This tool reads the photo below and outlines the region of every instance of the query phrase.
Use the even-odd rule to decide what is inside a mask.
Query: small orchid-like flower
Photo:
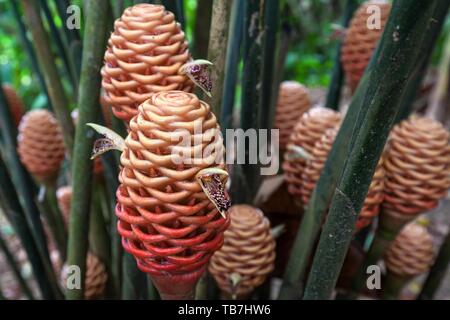
[[[210,200],[216,207],[221,215],[225,218],[226,216],[225,214],[231,205],[230,198],[226,190],[226,183],[228,179],[228,174],[226,171],[219,168],[208,168],[201,170],[197,173],[196,178],[205,193]]]
[[[211,66],[214,64],[207,60],[199,59],[198,60],[194,60],[183,65],[180,70],[181,73],[185,74],[211,98],[212,85],[211,76]]]
[[[108,128],[97,124],[91,123],[87,123],[86,125],[91,127],[98,133],[102,135],[103,137],[96,140],[93,147],[91,159],[93,159],[108,151],[113,150],[118,150],[122,152],[125,147],[125,142],[123,138],[115,132]]]

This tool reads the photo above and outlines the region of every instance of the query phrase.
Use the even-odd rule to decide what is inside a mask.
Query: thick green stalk
[[[111,254],[110,241],[108,232],[102,210],[101,205],[101,187],[98,181],[94,183],[94,187],[92,191],[93,196],[91,206],[89,228],[89,242],[90,248],[94,254],[100,258],[105,264],[105,265],[109,266],[111,262]]]
[[[161,2],[167,10],[173,12],[175,15],[177,23],[178,21],[184,31],[185,23],[184,8],[183,4],[183,0],[161,0]]]
[[[66,37],[66,41],[69,45],[75,41],[81,41],[80,35],[78,30],[76,29],[70,29],[65,27],[66,22],[69,17],[69,15],[67,12],[67,8],[71,5],[70,0],[54,0],[58,13],[63,25],[64,25],[63,29]]]
[[[427,73],[428,68],[431,57],[433,53],[433,50],[428,50],[430,51],[425,52],[422,60],[420,68],[415,73],[412,79],[415,83],[415,85],[409,87],[402,102],[402,105],[398,114],[395,121],[397,123],[407,118],[413,111],[414,102],[416,101],[420,87]],[[429,41],[435,42],[440,32],[433,32],[435,33],[430,33],[430,37]],[[446,13],[445,3],[443,3],[438,6]],[[438,30],[440,30],[442,26],[438,26]]]
[[[372,240],[362,263],[352,282],[352,290],[347,294],[347,298],[355,298],[357,294],[361,291],[366,283],[367,273],[367,269],[369,266],[376,265],[383,256],[383,255],[389,248],[391,244],[395,239],[398,233],[402,230],[404,226],[411,222],[414,218],[413,216],[403,215],[386,210],[382,210],[378,218],[377,230]]]
[[[116,191],[119,185],[118,177],[119,171],[119,165],[120,161],[118,152],[109,152],[103,155],[106,183],[108,190],[109,198],[111,201],[111,223],[110,227],[111,241],[111,256],[112,264],[111,271],[114,277],[114,282],[116,290],[117,296],[120,297],[122,291],[123,275],[129,272],[122,267],[126,267],[122,262],[123,258],[123,249],[120,236],[117,231],[117,227],[118,219],[114,212],[116,204]],[[123,121],[113,116],[112,121],[113,131],[125,138],[127,134]]]
[[[430,105],[427,111],[427,115],[435,119],[441,119],[441,121],[446,121],[443,119],[448,119],[448,115],[450,111],[446,106],[450,105],[450,31],[446,37],[445,42],[446,44],[443,50],[443,53],[438,68],[439,71],[437,81],[435,88],[436,88],[432,94],[429,105]]]
[[[231,2],[227,0],[213,0],[211,23],[208,50],[208,60],[214,63],[214,65],[211,72],[212,88],[210,103],[213,112],[218,115],[220,114],[222,96],[225,70],[226,51],[228,36],[228,26],[231,6]]]
[[[42,68],[48,92],[57,118],[61,125],[65,144],[69,155],[71,155],[73,150],[73,143],[74,127],[68,106],[69,104],[66,96],[63,87],[54,59],[51,49],[50,43],[45,30],[40,14],[38,2],[33,0],[23,0],[25,15],[29,29],[32,35],[39,62]]]
[[[237,0],[233,2],[231,13],[229,35],[231,35],[227,44],[225,68],[226,72],[224,76],[224,80],[222,96],[222,104],[220,118],[220,123],[222,128],[222,132],[225,138],[225,130],[231,128],[232,126],[233,111],[235,102],[235,97],[238,75],[239,63],[241,56],[241,47],[243,32],[243,14],[245,1]]]
[[[69,76],[69,80],[70,80],[72,84],[73,90],[75,92],[78,86],[77,79],[75,75],[72,72],[71,63],[70,65],[68,50],[66,45],[63,40],[59,31],[55,24],[50,8],[46,0],[40,0],[39,4],[45,16],[50,32],[52,42],[56,45],[56,48],[59,56],[62,60],[66,72]],[[64,24],[65,21],[63,21],[63,27],[65,27]]]
[[[412,277],[401,277],[388,271],[387,274],[384,279],[382,287],[382,294],[381,296],[383,300],[397,300],[402,290],[412,279]]]
[[[280,292],[279,299],[296,299],[301,297],[301,292],[299,289],[299,283],[303,279],[316,240],[319,234],[323,219],[329,207],[330,201],[335,189],[337,181],[342,173],[345,157],[349,148],[349,142],[359,110],[354,107],[348,111],[340,130],[336,139],[336,145],[339,141],[340,148],[332,148],[326,162],[309,202],[309,206],[305,210],[291,253],[284,275],[282,286]],[[363,91],[356,91],[353,100],[359,100],[363,95]],[[336,159],[340,159],[339,163]]]
[[[405,0],[398,0],[393,3],[392,11],[376,53],[357,90],[365,93],[362,98],[353,100],[350,108],[360,109],[350,144],[351,150],[343,160],[345,164],[342,176],[336,188],[330,206],[330,210],[318,246],[305,290],[304,299],[330,299],[352,237],[356,220],[365,198],[373,175],[389,133],[406,93],[411,90],[410,86],[418,86],[413,77],[420,70],[427,51],[432,50],[435,41],[430,41],[436,26],[442,25],[449,3],[445,0],[438,0],[423,2],[413,2]],[[341,147],[339,142],[333,145],[333,149]]]
[[[123,0],[110,0],[110,4],[113,10],[114,18],[117,19],[121,16],[124,9],[124,5]]]
[[[262,9],[263,1],[257,0],[245,1],[244,10],[243,62],[244,61],[242,81],[241,120],[241,128],[245,131],[249,129],[254,129],[258,130],[258,112],[261,99],[262,71],[262,45],[261,40],[264,33],[263,24]],[[252,203],[257,192],[260,183],[259,166],[256,164],[249,164],[249,149],[256,146],[248,146],[245,150],[246,164],[236,164],[233,176],[231,190],[232,198],[234,203]]]
[[[209,32],[211,24],[212,6],[213,1],[209,0],[198,0],[197,3],[196,13],[196,17],[194,29],[194,41],[193,54],[196,59],[201,59],[207,56],[208,50],[209,36]]]
[[[16,279],[20,286],[23,293],[28,298],[33,300],[35,298],[34,297],[26,281],[23,277],[21,272],[20,267],[15,260],[13,255],[9,249],[6,243],[1,234],[0,235],[0,250],[4,252],[3,253]]]
[[[67,12],[67,10],[71,4],[71,0],[54,0],[58,14],[61,20],[63,25],[62,29],[64,32],[65,37],[64,37],[68,52],[70,73],[73,81],[76,86],[73,87],[78,88],[80,77],[81,64],[82,46],[82,42],[79,30],[75,28],[69,29],[66,25],[70,17],[69,15],[73,15],[76,11],[71,11]],[[73,92],[74,98],[76,101],[78,92],[77,89]],[[83,14],[82,10],[80,13]]]
[[[177,20],[181,25],[183,30],[186,26],[186,19],[184,7],[184,0],[176,0],[176,9],[177,15],[176,13],[177,19]]]
[[[22,20],[21,14],[19,10],[18,3],[16,0],[10,0],[11,7],[14,9],[12,11],[19,28],[19,35],[26,52],[31,63],[31,66],[43,92],[44,92],[47,98],[48,103],[47,108],[53,111],[53,109],[46,85],[45,86],[45,81],[39,66],[34,48],[27,35],[27,31],[25,26]]]
[[[109,202],[110,222],[109,230],[111,237],[110,247],[111,257],[111,268],[112,280],[114,288],[115,296],[118,299],[121,295],[122,271],[122,257],[123,251],[121,243],[121,238],[117,231],[117,218],[114,212],[116,201],[115,193],[119,185],[117,177],[118,177],[118,165],[115,156],[111,151],[102,156],[106,185],[102,190],[102,194],[105,202]]]
[[[271,115],[275,113],[273,111],[275,108],[276,102],[273,98],[274,92],[274,87],[279,87],[276,85],[277,79],[276,74],[283,71],[281,70],[275,70],[276,64],[277,40],[278,36],[280,9],[278,0],[264,0],[264,26],[263,49],[262,76],[262,82],[260,102],[260,108],[258,112],[258,127],[264,129],[271,129],[273,124]]]
[[[196,287],[195,298],[195,300],[207,300],[208,283],[207,278],[208,276],[206,271],[201,278],[199,280]]]
[[[22,208],[13,184],[7,171],[6,165],[3,159],[3,156],[0,156],[0,180],[1,184],[0,193],[0,201],[1,207],[16,233],[19,237],[32,267],[34,275],[42,295],[43,299],[53,299],[57,296],[54,290],[57,286],[55,277],[47,277],[50,266],[50,260],[43,260],[38,244],[33,237],[33,234],[26,219],[25,214]]]
[[[260,91],[255,89],[259,87],[261,79],[262,51],[261,42],[255,41],[262,37],[264,32],[263,28],[262,13],[261,7],[262,2],[258,0],[245,1],[244,10],[244,18],[243,57],[244,61],[242,87],[242,99],[241,124],[242,129],[257,128],[257,120],[258,104],[260,100]]]
[[[431,300],[435,295],[437,291],[443,283],[444,278],[450,264],[450,232],[449,232],[440,248],[438,255],[430,271],[422,288],[421,292],[418,297],[419,300]]]
[[[92,182],[92,163],[90,159],[94,138],[94,132],[85,124],[97,121],[100,109],[98,104],[101,82],[100,70],[102,66],[105,45],[103,36],[107,30],[108,14],[108,0],[88,0],[86,9],[87,15],[86,20],[79,94],[79,115],[77,125],[72,171],[73,183],[73,191],[71,211],[71,218],[69,228],[68,261],[68,265],[77,265],[81,272],[81,289],[67,290],[66,299],[82,299],[84,290],[85,268],[85,261],[88,245],[89,214],[91,198]],[[98,41],[99,35],[102,41]]]
[[[278,35],[279,40],[277,45],[275,65],[275,72],[271,90],[272,91],[271,102],[271,106],[269,118],[270,123],[273,124],[276,113],[276,104],[278,100],[279,88],[280,83],[283,79],[284,73],[284,67],[289,48],[292,42],[293,38],[292,32],[293,34],[292,28],[288,22],[282,21],[281,23],[279,37]],[[288,11],[289,7],[285,3],[285,6],[281,9],[282,11],[281,15],[282,17],[289,14]],[[283,156],[280,154],[281,160]]]
[[[338,110],[341,95],[341,91],[343,83],[344,77],[344,73],[341,62],[341,53],[342,43],[340,40],[336,47],[335,60],[327,96],[325,104],[325,107],[336,110]],[[342,20],[342,27],[347,28],[352,17],[353,13],[357,7],[357,0],[347,0],[346,2],[344,14]]]

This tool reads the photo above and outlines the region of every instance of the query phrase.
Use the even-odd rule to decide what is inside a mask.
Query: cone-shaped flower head
[[[348,83],[351,89],[355,90],[363,74],[380,39],[387,21],[390,13],[391,5],[386,1],[367,1],[361,5],[355,13],[350,23],[341,51],[341,59]]]
[[[57,174],[65,155],[65,150],[61,128],[53,114],[46,110],[33,110],[26,113],[21,120],[18,130],[18,153],[23,164],[31,174],[41,181],[54,178]]]
[[[137,113],[138,106],[150,97],[151,93],[156,92],[174,90],[192,91],[193,85],[186,75],[180,72],[180,67],[191,60],[185,35],[180,26],[175,20],[174,14],[168,11],[161,5],[145,4],[138,4],[125,10],[121,18],[115,21],[114,30],[108,42],[108,46],[105,56],[105,63],[102,69],[102,85],[105,92],[105,103],[111,106],[115,115],[127,122]]]
[[[297,123],[300,117],[309,109],[311,105],[307,89],[302,85],[295,81],[285,81],[280,84],[275,120],[275,128],[280,129],[279,138],[280,150],[285,150],[294,127]]]
[[[450,184],[450,134],[440,123],[424,117],[413,116],[409,119],[403,121],[394,127],[390,135],[384,165],[386,173],[384,207],[397,213],[407,215],[415,215],[431,209],[437,206],[439,200],[446,196]]]
[[[182,297],[193,288],[213,253],[223,244],[223,233],[229,224],[229,220],[225,213],[229,206],[229,200],[225,191],[224,148],[219,126],[208,104],[198,99],[195,95],[181,91],[156,92],[139,107],[138,113],[129,123],[130,130],[125,142],[125,148],[121,156],[122,169],[119,176],[120,186],[117,192],[118,203],[116,209],[116,213],[119,219],[118,230],[122,237],[124,249],[134,255],[141,270],[150,274],[159,291],[168,298]]]
[[[270,224],[268,220],[260,210],[248,205],[235,205],[230,208],[229,213],[231,220],[230,226],[225,233],[225,237],[224,244],[221,249],[214,254],[209,265],[209,270],[214,277],[222,291],[228,295],[244,298],[265,281],[274,268],[275,252],[275,241],[271,233]]]
[[[410,223],[404,227],[390,247],[386,254],[385,260],[388,271],[401,277],[411,277],[419,275],[427,271],[432,264],[434,259],[433,244],[432,238],[426,229],[426,228],[416,223]]]
[[[301,176],[307,161],[296,149],[296,147],[300,147],[308,154],[312,153],[315,144],[322,136],[326,130],[334,127],[340,122],[341,118],[339,113],[330,109],[321,107],[315,107],[301,116],[290,137],[289,143],[285,155],[285,159],[283,165],[283,169],[285,172],[285,179],[287,183],[289,193],[294,196],[300,199],[302,195],[300,191],[302,183]]]

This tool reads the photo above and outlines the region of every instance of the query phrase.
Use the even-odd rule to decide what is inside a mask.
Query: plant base
[[[174,275],[167,274],[163,275],[155,275],[153,274],[149,275],[153,283],[157,289],[159,293],[162,300],[195,300],[195,290],[197,283],[204,272],[206,268],[202,268],[198,270],[191,273],[186,274]]]

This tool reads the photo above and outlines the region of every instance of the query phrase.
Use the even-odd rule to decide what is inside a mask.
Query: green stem
[[[116,161],[115,155],[112,151],[103,155],[102,157],[106,182],[106,188],[103,188],[102,192],[106,202],[109,202],[108,206],[110,215],[110,229],[111,241],[110,245],[111,259],[111,271],[115,297],[118,298],[121,296],[122,270],[122,257],[123,251],[121,242],[121,238],[116,229],[118,220],[114,212],[116,203],[115,200],[115,193],[119,184],[117,177],[118,177],[118,165]]]
[[[286,59],[292,40],[292,29],[290,25],[283,21],[281,23],[279,39],[277,47],[276,59],[274,63],[275,67],[275,72],[274,79],[271,90],[272,94],[271,99],[271,107],[269,116],[269,120],[272,125],[273,123],[276,112],[276,104],[278,100],[279,86],[283,78],[284,74],[284,67]],[[288,7],[286,4],[282,10],[282,16],[289,15],[287,11]],[[282,155],[280,153],[280,159],[283,159]]]
[[[41,186],[41,190],[38,197],[37,202],[47,222],[59,252],[62,261],[65,261],[66,257],[67,245],[67,234],[64,222],[58,206],[53,183],[49,183],[44,186]]]
[[[196,287],[195,298],[195,300],[207,300],[208,283],[207,278],[207,272],[205,272],[201,278],[199,280]]]
[[[22,291],[28,299],[34,300],[34,297],[27,283],[23,277],[21,272],[20,267],[15,260],[13,255],[9,249],[3,238],[0,233],[0,250],[2,250],[7,261],[16,279],[20,286]]]
[[[438,255],[427,277],[420,294],[418,298],[420,300],[429,300],[433,298],[438,290],[442,284],[450,263],[450,233],[449,231],[443,243],[440,248]]]
[[[271,115],[275,113],[273,112],[277,101],[273,99],[274,89],[277,80],[276,74],[281,70],[275,70],[276,64],[277,40],[279,25],[279,0],[264,0],[264,26],[263,49],[262,76],[262,82],[260,106],[258,113],[259,128],[266,129],[271,129],[273,124]]]
[[[366,282],[367,272],[367,267],[378,264],[380,260],[389,248],[391,244],[403,227],[414,219],[414,216],[409,216],[383,210],[379,216],[378,223],[378,227],[372,242],[363,262],[355,276],[352,285],[353,292],[349,294],[352,298],[361,291]]]
[[[426,52],[425,51],[422,59],[420,67],[417,71],[413,76],[411,80],[415,84],[410,86],[405,94],[405,99],[403,99],[401,107],[399,112],[395,120],[395,124],[409,117],[412,112],[414,112],[413,107],[418,95],[419,90],[420,92],[420,87],[427,72],[429,64],[433,51],[434,50],[430,50]],[[431,35],[433,39],[437,39],[438,33]]]
[[[237,0],[233,2],[231,13],[229,35],[233,35],[228,39],[225,68],[226,72],[224,78],[222,102],[220,118],[220,122],[222,129],[222,133],[225,138],[225,130],[232,127],[233,109],[234,108],[239,65],[243,32],[243,21],[244,1]]]
[[[243,60],[244,61],[242,81],[241,120],[241,128],[245,131],[249,129],[259,129],[258,124],[258,115],[259,105],[261,101],[262,69],[262,45],[261,41],[264,33],[262,11],[262,1],[258,0],[245,1],[244,10]],[[237,204],[242,203],[252,203],[257,192],[260,183],[259,166],[255,164],[249,164],[248,160],[246,164],[238,164],[234,166],[234,172],[232,181],[231,192],[233,202]],[[245,153],[246,159],[248,159],[250,148],[245,148]]]
[[[147,285],[146,274],[142,272],[138,269],[136,259],[132,255],[128,253],[123,253],[123,272],[122,295],[122,299],[127,300],[134,300],[143,299],[147,294]]]
[[[382,299],[389,300],[394,300],[398,299],[400,293],[407,283],[411,281],[411,277],[401,277],[388,271],[386,276],[384,280],[382,294]]]
[[[64,25],[66,24],[65,23],[69,17],[67,12],[67,8],[71,5],[69,0],[54,0],[56,7],[58,13],[63,24]],[[76,29],[71,29],[64,27],[63,27],[66,37],[66,42],[70,45],[72,42],[77,41],[81,41],[80,35],[78,30]]]
[[[211,24],[208,49],[208,60],[214,63],[211,73],[211,79],[213,84],[212,89],[210,103],[212,111],[217,115],[220,115],[225,69],[226,52],[228,36],[228,26],[231,6],[231,2],[227,0],[213,0]]]
[[[105,45],[104,40],[104,35],[107,30],[108,14],[108,0],[87,0],[85,32],[79,93],[79,114],[75,139],[75,144],[72,168],[73,186],[73,192],[69,230],[68,259],[68,264],[79,266],[81,273],[81,289],[67,290],[66,299],[83,299],[85,273],[86,269],[85,260],[88,248],[89,212],[90,208],[92,184],[92,163],[90,159],[94,138],[94,132],[86,126],[87,122],[97,122],[99,111],[98,105],[101,82],[100,70],[102,65]],[[98,41],[99,35],[102,41]]]
[[[206,57],[208,52],[209,34],[211,24],[212,6],[213,1],[209,0],[197,0],[196,17],[194,31],[194,41],[193,54],[197,59]]]
[[[183,0],[161,0],[161,2],[167,10],[175,14],[176,19],[177,23],[178,21],[184,31],[185,23],[184,8],[183,4]]]
[[[95,183],[92,191],[93,195],[91,206],[89,228],[89,240],[90,248],[94,254],[100,258],[104,262],[106,266],[109,266],[111,262],[111,252],[109,235],[107,230],[106,225],[101,206],[102,197],[101,192],[101,187],[98,182]]]
[[[96,188],[98,188],[97,195],[99,203],[99,207],[102,213],[103,219],[105,223],[105,226],[110,226],[112,222],[111,221],[111,217],[113,212],[111,209],[111,202],[109,197],[108,192],[106,189],[105,182],[101,179],[96,179],[95,186],[96,184]],[[103,164],[106,161],[102,161]]]
[[[111,200],[111,223],[110,227],[111,239],[111,253],[112,265],[111,269],[114,277],[114,281],[117,295],[120,297],[122,292],[123,274],[128,272],[122,268],[126,267],[122,262],[123,258],[123,250],[120,236],[117,231],[117,226],[118,220],[115,214],[116,198],[115,194],[119,184],[118,178],[120,158],[118,152],[110,152],[103,155],[102,159],[104,160],[105,176],[107,182],[106,185],[108,189],[109,197]],[[112,121],[113,130],[125,138],[127,134],[124,122],[113,116]]]
[[[432,94],[427,112],[427,116],[428,116],[434,119],[441,119],[444,123],[447,118],[447,116],[450,110],[446,106],[450,105],[450,33],[449,31],[444,42],[446,43],[438,68],[438,72],[437,82],[434,90]]]
[[[63,218],[62,214],[59,208],[56,193],[55,183],[46,185],[45,194],[46,198],[52,209],[52,211],[58,232],[58,236],[60,240],[62,249],[60,252],[64,262],[66,258],[67,248],[67,232],[66,225]]]
[[[340,101],[341,94],[341,90],[343,83],[344,78],[344,74],[341,62],[341,53],[342,43],[340,40],[336,47],[336,51],[334,65],[330,82],[330,84],[325,104],[325,107],[335,110],[338,110]],[[347,0],[346,2],[344,14],[342,20],[342,27],[347,28],[352,17],[353,13],[357,7],[357,1],[353,0]]]
[[[393,3],[392,11],[378,48],[357,90],[365,93],[361,99],[354,99],[349,109],[358,109],[359,113],[350,142],[350,152],[342,159],[345,164],[343,172],[332,199],[327,219],[323,229],[305,290],[304,299],[330,299],[353,234],[356,220],[365,198],[373,175],[389,133],[406,93],[418,84],[412,80],[421,67],[427,52],[432,50],[437,34],[440,30],[450,3],[445,0],[439,0],[423,2],[413,2],[405,0],[398,0]],[[341,147],[339,135],[333,146],[333,150]]]
[[[44,27],[40,14],[38,2],[34,0],[24,0],[23,2],[26,19],[33,38],[38,59],[43,71],[47,89],[57,118],[61,125],[65,144],[67,150],[69,155],[72,155],[73,147],[73,142],[74,128],[68,105],[68,101],[63,88],[62,82],[57,70],[54,57],[51,51],[51,46]]]
[[[63,25],[63,29],[65,36],[65,42],[68,50],[69,62],[69,67],[71,76],[74,83],[74,88],[78,88],[80,77],[81,64],[82,46],[82,42],[79,31],[76,28],[70,29],[66,27],[66,23],[69,18],[69,13],[67,13],[67,8],[71,5],[70,0],[54,0],[58,14],[61,20]],[[74,100],[77,101],[78,90],[74,89]],[[74,14],[71,11],[70,14]]]
[[[112,7],[114,15],[115,20],[116,19],[120,18],[124,9],[124,5],[123,0],[110,0],[110,4]]]
[[[18,2],[15,0],[10,0],[10,3],[13,9],[12,11],[19,28],[19,35],[26,52],[31,63],[31,66],[43,92],[44,92],[47,98],[48,106],[49,111],[53,109],[46,85],[45,86],[45,81],[41,71],[37,60],[35,51],[31,42],[27,36],[27,31],[25,26],[22,20],[20,10],[19,12]]]
[[[60,58],[62,59],[65,70],[69,76],[69,81],[70,79],[74,93],[78,87],[76,76],[72,74],[72,70],[71,65],[69,61],[69,57],[67,47],[63,40],[59,31],[57,28],[53,19],[52,13],[46,0],[40,0],[39,4],[45,16],[48,25],[50,29],[50,33],[52,41],[56,46],[57,51]],[[63,19],[63,27],[65,21]]]

